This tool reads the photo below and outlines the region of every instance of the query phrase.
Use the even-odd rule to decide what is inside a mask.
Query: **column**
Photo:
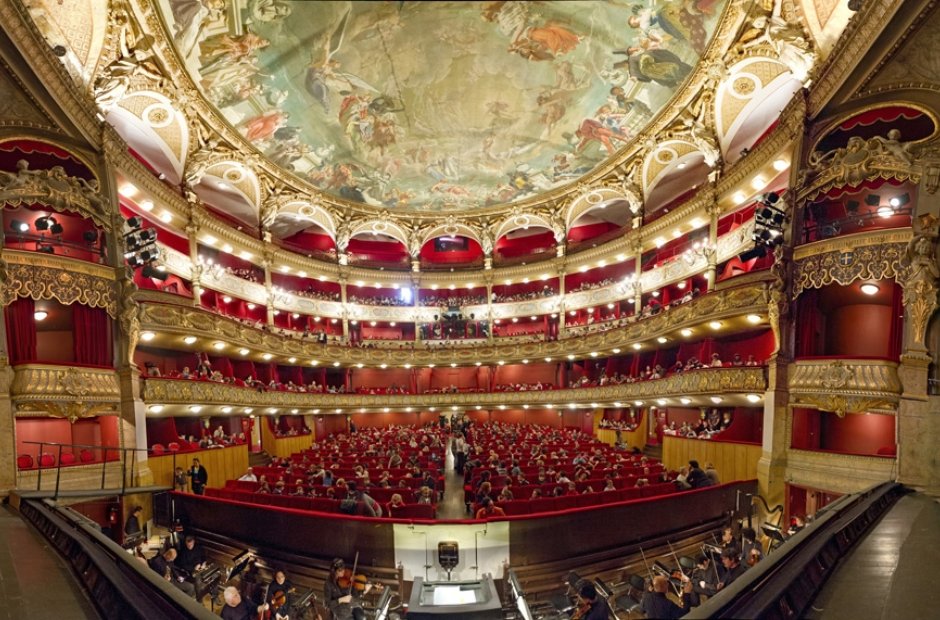
[[[642,258],[643,251],[641,241],[638,239],[633,248],[635,266],[634,273],[634,286],[633,290],[634,298],[634,313],[638,318],[642,311],[642,291],[641,280]]]
[[[264,270],[264,283],[266,295],[266,321],[268,325],[274,325],[274,311],[273,288],[272,282],[271,267],[273,263],[273,253],[270,249],[266,247],[262,259],[262,266]]]
[[[559,297],[558,312],[559,316],[558,331],[558,339],[561,339],[565,333],[566,325],[565,282],[566,270],[564,265],[563,265],[557,269],[559,281],[558,293]]]
[[[709,223],[708,245],[705,249],[705,256],[707,261],[706,276],[707,291],[713,290],[717,281],[717,248],[718,226],[720,207],[714,202],[705,209],[710,218]]]
[[[349,322],[346,310],[347,300],[347,279],[345,274],[341,274],[339,281],[341,289],[341,303],[344,311],[342,318],[342,337],[348,344],[349,334]]]
[[[199,231],[199,224],[192,217],[186,227],[186,231],[189,243],[189,255],[192,266],[192,275],[191,282],[193,294],[193,306],[198,307],[201,305],[201,298],[203,291],[201,283],[202,269],[198,254],[198,244],[197,235]]]

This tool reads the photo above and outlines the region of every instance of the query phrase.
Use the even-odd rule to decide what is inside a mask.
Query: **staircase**
[[[643,450],[643,454],[648,457],[656,459],[660,461],[662,460],[663,449],[661,444],[647,444]]]
[[[261,452],[249,452],[248,458],[249,466],[251,467],[260,466],[264,466],[268,465],[271,460],[270,456],[267,452],[262,450]]]

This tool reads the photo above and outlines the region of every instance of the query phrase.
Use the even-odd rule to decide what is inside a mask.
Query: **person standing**
[[[458,474],[463,475],[467,456],[467,443],[464,437],[463,433],[457,433],[454,442],[455,468]]]
[[[187,475],[182,467],[176,467],[174,473],[174,486],[176,490],[182,493],[186,491],[187,481]]]
[[[142,506],[135,506],[131,511],[130,515],[128,516],[124,526],[124,533],[126,537],[135,537],[141,534],[142,530],[139,518],[143,511]]]
[[[205,487],[208,481],[208,477],[206,469],[200,462],[198,458],[194,458],[192,466],[189,471],[188,474],[191,480],[191,485],[193,493],[199,495],[204,494]]]

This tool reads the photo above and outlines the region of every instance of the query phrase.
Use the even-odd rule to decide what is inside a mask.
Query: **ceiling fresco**
[[[727,0],[614,0],[607,2],[293,2],[278,0],[201,1],[161,0],[161,7],[179,53],[202,91],[232,125],[272,160],[329,193],[354,201],[397,211],[458,211],[486,205],[510,203],[576,180],[624,147],[670,99],[702,54]]]

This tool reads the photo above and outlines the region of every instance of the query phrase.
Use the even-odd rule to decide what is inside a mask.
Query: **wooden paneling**
[[[640,422],[636,430],[632,431],[621,431],[622,438],[630,448],[636,447],[642,450],[646,446],[647,426],[648,415],[644,414],[641,418]],[[596,435],[599,440],[612,446],[616,444],[616,431],[609,429],[603,429],[597,428]]]
[[[266,419],[260,418],[255,421],[260,425],[262,437],[262,447],[270,456],[285,457],[290,457],[292,454],[300,452],[311,447],[313,443],[314,437],[313,433],[303,435],[279,438],[272,432]]]
[[[689,460],[696,459],[703,469],[707,461],[713,463],[722,483],[738,480],[749,480],[757,477],[757,465],[762,453],[762,446],[758,444],[731,443],[707,440],[680,438],[666,435],[663,439],[663,462],[668,469],[675,470],[687,465]]]
[[[191,465],[193,458],[198,458],[207,471],[209,480],[208,487],[224,487],[226,480],[236,479],[245,473],[248,467],[248,445],[242,445],[229,447],[149,457],[147,461],[153,474],[155,485],[173,486],[173,472],[175,467],[181,467],[187,471]]]

